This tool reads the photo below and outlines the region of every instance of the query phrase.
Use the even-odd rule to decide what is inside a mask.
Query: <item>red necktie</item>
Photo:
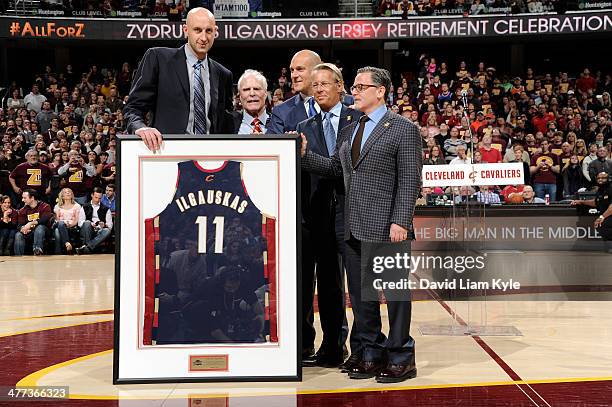
[[[261,126],[260,126],[262,122],[257,118],[256,118],[252,121],[251,126],[252,124],[252,133],[250,134],[254,134],[263,133]]]

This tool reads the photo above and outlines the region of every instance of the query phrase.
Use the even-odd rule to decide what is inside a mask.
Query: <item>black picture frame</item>
[[[301,140],[297,134],[286,134],[282,135],[211,135],[205,136],[183,135],[163,135],[164,141],[227,140],[229,149],[231,143],[249,140],[293,140],[295,145],[295,156],[296,170],[294,175],[296,195],[295,200],[296,211],[295,215],[296,239],[296,262],[295,266],[296,276],[296,307],[295,311],[296,325],[296,347],[295,351],[296,369],[296,374],[288,376],[273,376],[203,377],[135,378],[123,378],[119,377],[120,357],[120,336],[121,306],[120,302],[121,284],[121,249],[122,245],[121,226],[122,189],[121,180],[122,165],[121,161],[123,143],[130,142],[141,142],[140,136],[132,135],[117,135],[117,145],[115,161],[117,169],[116,174],[116,205],[117,209],[115,221],[116,238],[115,261],[114,312],[113,373],[113,384],[117,385],[130,384],[175,383],[245,382],[293,382],[302,380],[301,352],[302,344],[301,320],[302,316],[301,306],[302,300],[301,265],[301,202],[300,198],[301,184],[301,158],[300,154]]]

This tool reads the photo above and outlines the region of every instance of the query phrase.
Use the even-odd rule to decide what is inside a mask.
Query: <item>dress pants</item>
[[[403,364],[410,363],[414,357],[414,339],[409,335],[411,316],[411,301],[389,301],[387,305],[390,327],[388,339],[382,332],[382,327],[379,301],[362,301],[361,284],[362,275],[361,258],[362,251],[361,242],[352,236],[346,243],[346,262],[349,291],[357,333],[357,339],[363,352],[363,360],[368,361],[388,361],[395,364]],[[371,270],[364,270],[363,273],[371,273]]]
[[[329,355],[337,354],[342,352],[341,334],[344,315],[344,296],[342,290],[341,274],[338,262],[338,254],[336,248],[334,227],[331,225],[326,229],[318,227],[315,229],[303,224],[302,229],[302,301],[303,307],[302,326],[303,338],[302,349],[314,347],[315,332],[314,325],[314,299],[315,283],[317,288],[319,313],[323,335],[321,349]]]
[[[346,289],[345,285],[346,267],[346,244],[344,232],[344,210],[345,196],[337,194],[334,196],[335,212],[335,224],[336,244],[337,250],[340,256],[339,264],[341,275],[343,306],[343,318],[341,338],[341,342],[344,346],[349,335],[349,329],[346,314]],[[358,351],[360,347],[355,335],[356,331],[354,321],[350,333],[350,345],[351,353]]]

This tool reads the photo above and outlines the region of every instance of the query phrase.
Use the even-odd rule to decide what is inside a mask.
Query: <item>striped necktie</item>
[[[199,60],[196,64],[193,65],[194,71],[194,79],[193,83],[194,89],[194,125],[193,129],[194,133],[200,135],[207,134],[206,105],[206,101],[204,85],[202,78],[201,71],[203,64],[203,60]]]
[[[262,123],[260,119],[258,118],[254,118],[251,124],[252,128],[252,133],[250,134],[256,134],[263,133],[261,126]]]

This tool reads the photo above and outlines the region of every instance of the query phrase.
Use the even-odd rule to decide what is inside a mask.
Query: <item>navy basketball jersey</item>
[[[227,161],[218,169],[204,169],[195,161],[179,162],[176,190],[171,202],[158,216],[145,220],[145,304],[143,328],[143,344],[238,343],[277,342],[276,311],[275,219],[262,213],[249,198],[242,179],[242,162]]]

